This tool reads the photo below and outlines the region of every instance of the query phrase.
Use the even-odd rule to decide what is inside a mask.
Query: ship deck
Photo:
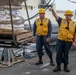
[[[62,70],[59,72],[54,73],[53,70],[55,67],[50,65],[49,63],[49,59],[45,51],[44,52],[43,60],[44,64],[42,65],[40,65],[38,66],[34,64],[38,61],[38,58],[36,52],[34,52],[35,56],[34,58],[29,59],[25,59],[25,61],[15,64],[13,66],[5,68],[0,68],[0,75],[76,75],[75,72],[76,74],[76,49],[75,48],[70,50],[69,59],[69,65],[68,65],[70,69],[70,72],[68,73],[64,72],[63,67],[63,63],[62,66]],[[56,54],[55,48],[52,49],[53,53],[53,58],[56,64],[55,58]]]

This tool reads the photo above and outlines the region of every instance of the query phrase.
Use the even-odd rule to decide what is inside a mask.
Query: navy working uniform
[[[58,33],[56,47],[56,61],[57,65],[53,71],[53,72],[57,72],[61,70],[61,64],[63,61],[64,65],[64,71],[66,72],[70,72],[69,68],[68,67],[68,63],[69,51],[72,45],[75,46],[76,46],[76,23],[71,19],[73,15],[73,12],[70,10],[66,10],[64,14],[65,18],[60,18],[56,13],[53,8],[48,9],[51,11],[52,11],[53,16],[54,16],[58,23],[59,24]]]
[[[68,65],[68,57],[69,51],[72,45],[72,43],[74,39],[74,35],[76,32],[76,26],[74,21],[72,19],[68,24],[66,20],[67,19],[61,18],[59,17],[57,21],[59,25],[58,34],[56,46],[57,53],[56,56],[56,60],[57,66],[60,66],[62,62],[64,63],[64,67]]]
[[[52,25],[50,20],[47,18],[45,18],[42,20],[41,21],[39,17],[38,19],[36,19],[35,23],[34,21],[33,31],[33,35],[36,36],[36,45],[37,53],[39,57],[39,59],[41,59],[37,64],[38,65],[39,64],[43,64],[42,60],[42,56],[44,55],[43,52],[42,47],[44,46],[47,54],[49,57],[51,61],[50,61],[52,66],[54,66],[52,56],[52,51],[51,51],[49,43],[51,42],[46,42],[46,40],[49,36],[50,39],[51,35]]]

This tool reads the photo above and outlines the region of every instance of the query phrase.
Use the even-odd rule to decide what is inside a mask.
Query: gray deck
[[[36,54],[36,57],[35,57],[31,59],[25,59],[25,61],[15,64],[10,67],[4,68],[0,68],[0,75],[76,75],[76,50],[75,49],[71,49],[70,52],[70,54],[69,65],[68,65],[71,71],[68,73],[64,72],[63,67],[63,63],[62,66],[62,70],[59,72],[54,73],[53,70],[55,67],[51,66],[49,63],[49,59],[44,51],[44,55],[43,58],[44,64],[39,66],[33,65],[37,62],[38,58]],[[56,56],[55,47],[53,50],[53,58],[55,62],[55,54]]]

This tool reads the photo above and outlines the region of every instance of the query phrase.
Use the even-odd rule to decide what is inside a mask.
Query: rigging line
[[[54,1],[50,4],[51,6],[51,8],[55,0],[52,0]],[[46,10],[50,7],[45,6],[48,7],[44,10]]]
[[[38,13],[33,16],[29,18],[29,19],[33,19],[34,17],[38,16]],[[49,1],[45,6],[44,8],[46,8],[50,2],[52,0],[49,0]],[[54,3],[55,0],[53,0],[53,1],[50,5]],[[25,20],[26,22],[28,19]]]
[[[38,14],[39,13],[36,14],[33,16],[29,18],[31,19],[37,16]],[[49,0],[49,1],[44,8],[49,4],[51,0]],[[27,21],[29,19],[24,20]]]
[[[76,3],[76,2],[69,0],[68,0],[69,2]]]

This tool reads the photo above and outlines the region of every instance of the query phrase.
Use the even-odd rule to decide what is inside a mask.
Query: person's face
[[[66,20],[70,20],[72,17],[72,15],[65,15]]]
[[[45,16],[45,13],[40,13],[39,16],[42,20]]]

